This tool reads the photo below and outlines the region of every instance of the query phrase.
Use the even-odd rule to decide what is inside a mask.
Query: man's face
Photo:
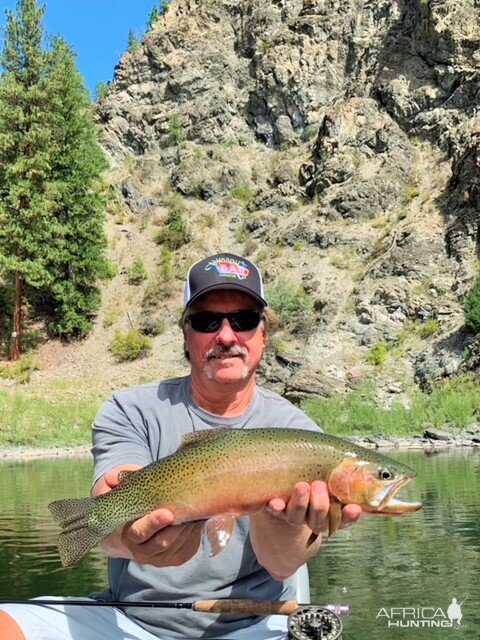
[[[223,384],[236,383],[249,379],[256,369],[261,359],[265,346],[265,331],[262,321],[257,328],[247,331],[234,331],[227,319],[223,319],[220,329],[212,333],[202,333],[194,331],[188,321],[185,327],[185,347],[189,354],[192,371],[192,375],[198,379],[205,378],[211,381]],[[255,301],[247,295],[233,290],[223,290],[215,292],[207,293],[191,305],[187,315],[201,311],[228,312],[244,310],[255,310],[259,308]]]

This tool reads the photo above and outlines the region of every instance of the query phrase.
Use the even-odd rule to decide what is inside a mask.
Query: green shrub
[[[129,332],[123,333],[116,331],[113,339],[110,343],[109,348],[113,355],[120,361],[132,361],[138,358],[149,354],[152,349],[152,340],[132,328]]]
[[[38,369],[38,368],[34,360],[31,356],[26,356],[17,361],[0,366],[0,378],[10,379],[22,384],[30,381],[31,373]]]
[[[116,311],[110,311],[105,314],[102,324],[104,328],[108,328],[114,325],[118,317],[118,312]]]
[[[251,233],[248,228],[246,221],[243,221],[240,225],[236,227],[235,234],[235,239],[240,243],[244,243],[248,242],[251,237]]]
[[[250,238],[245,242],[243,250],[246,256],[250,256],[255,252],[258,247],[258,246],[257,242],[252,238]]]
[[[387,358],[388,354],[388,349],[386,344],[381,342],[376,342],[372,348],[368,351],[366,357],[368,362],[374,366],[380,367],[384,364]]]
[[[303,130],[301,134],[301,139],[306,142],[311,140],[317,136],[318,134],[319,129],[319,125],[317,124],[308,124]]]
[[[260,40],[257,44],[257,48],[260,53],[262,54],[266,54],[269,49],[271,48],[272,44],[269,42],[264,40]]]
[[[133,285],[138,285],[147,278],[148,274],[143,262],[141,259],[136,259],[134,263],[131,266],[128,271],[128,282]]]
[[[252,189],[247,184],[241,184],[243,185],[238,185],[232,188],[231,193],[232,196],[246,204],[252,200],[254,195]]]
[[[306,293],[302,286],[298,286],[285,279],[281,278],[273,285],[267,287],[266,296],[268,303],[275,311],[279,319],[282,328],[286,329],[295,333],[299,333],[308,330],[315,317],[314,310],[313,301]]]
[[[224,148],[233,148],[237,146],[238,146],[238,142],[234,139],[227,139],[225,140],[220,142],[220,145]]]
[[[153,278],[150,279],[145,288],[144,297],[142,304],[142,308],[156,307],[161,300],[172,296],[175,290],[176,269],[173,260],[173,253],[164,245],[161,250],[161,262]]]
[[[160,254],[161,262],[159,269],[159,275],[165,280],[170,280],[175,277],[174,268],[173,258],[173,254],[171,250],[166,247],[162,247]]]
[[[188,211],[183,202],[182,196],[178,193],[175,193],[164,200],[165,205],[169,207],[170,211],[166,221],[155,237],[156,244],[161,244],[168,248],[170,251],[174,251],[184,244],[189,241],[189,235],[183,217]]]
[[[179,115],[175,114],[170,118],[167,130],[168,133],[172,142],[172,143],[179,144],[186,140],[186,136],[181,119]]]
[[[411,186],[407,188],[403,201],[405,205],[409,203],[415,198],[419,196],[419,192],[418,188],[414,186]]]
[[[160,335],[164,334],[167,328],[167,326],[166,322],[164,318],[159,318],[153,330],[153,334],[151,335]]]
[[[425,339],[430,337],[434,335],[439,332],[441,326],[439,321],[437,318],[433,318],[424,322],[420,322],[416,324],[416,328],[415,332],[420,338]]]
[[[470,291],[466,297],[464,303],[464,313],[467,327],[476,333],[480,333],[480,275],[478,275]]]
[[[269,338],[268,346],[277,356],[281,356],[285,354],[286,350],[286,345],[284,341],[278,335],[274,335]]]

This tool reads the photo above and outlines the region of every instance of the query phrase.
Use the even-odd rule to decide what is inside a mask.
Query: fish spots
[[[415,473],[401,464],[335,437],[313,431],[277,428],[265,429],[235,429],[209,430],[190,439],[176,452],[141,469],[110,492],[88,502],[88,512],[85,523],[71,531],[71,544],[78,544],[82,553],[66,549],[70,544],[65,520],[62,544],[67,561],[74,563],[91,548],[78,542],[80,528],[84,528],[92,546],[98,543],[100,532],[105,536],[121,524],[167,505],[174,512],[177,523],[199,520],[206,520],[217,515],[251,513],[274,497],[289,497],[295,484],[299,481],[325,480],[341,502],[352,501],[362,504],[368,497],[364,487],[369,484],[369,496],[379,494],[375,484],[379,469],[388,470],[407,480]],[[61,513],[62,507],[60,503],[56,508]],[[215,535],[222,542],[221,534]],[[70,504],[68,511],[74,510]]]

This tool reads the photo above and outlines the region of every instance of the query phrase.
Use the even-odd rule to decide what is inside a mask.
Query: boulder
[[[345,383],[330,374],[316,371],[306,367],[302,367],[287,380],[284,394],[287,399],[296,404],[308,398],[318,396],[328,398],[339,395],[343,395],[345,391]]]
[[[451,433],[434,427],[430,427],[425,430],[424,434],[423,434],[425,438],[429,438],[435,440],[446,441],[450,441],[453,437]]]

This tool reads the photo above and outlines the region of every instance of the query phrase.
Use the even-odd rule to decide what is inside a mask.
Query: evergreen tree
[[[169,7],[170,3],[170,0],[160,0],[160,11],[162,14],[166,12]]]
[[[160,15],[160,12],[157,6],[155,5],[152,9],[149,16],[147,23],[147,29],[151,29],[153,25],[158,19]]]
[[[464,313],[467,327],[476,333],[480,333],[480,275],[477,276],[470,291],[467,295],[464,302]]]
[[[6,282],[14,288],[14,316],[10,355],[10,359],[18,359],[22,326],[22,313],[25,282],[39,288],[53,279],[46,269],[45,259],[51,248],[50,239],[55,220],[53,203],[45,196],[53,149],[51,130],[44,124],[45,110],[48,99],[45,89],[45,55],[42,48],[43,27],[42,20],[44,9],[37,7],[36,0],[19,0],[17,7],[17,16],[8,11],[4,47],[1,59],[4,71],[0,83],[0,269]]]
[[[85,332],[88,328],[89,316],[99,301],[94,282],[104,266],[102,254],[104,239],[102,230],[103,204],[97,181],[106,164],[95,137],[88,96],[76,69],[72,52],[60,39],[55,40],[51,51],[45,51],[42,45],[44,7],[39,8],[36,0],[18,0],[16,14],[8,11],[4,47],[1,59],[3,71],[0,81],[0,277],[14,289],[14,312],[10,359],[19,358],[24,297],[32,292],[39,293],[49,309],[52,328],[59,336]]]
[[[82,78],[76,68],[74,54],[68,45],[60,38],[55,38],[50,55],[50,71],[47,78],[48,91],[52,97],[51,121],[55,132],[57,149],[51,171],[52,196],[56,204],[56,218],[60,232],[55,239],[56,250],[47,265],[49,272],[56,276],[47,289],[51,297],[50,327],[54,334],[61,336],[83,335],[88,331],[93,313],[99,306],[100,298],[96,280],[106,274],[107,268],[103,253],[106,244],[103,231],[106,190],[99,178],[107,166],[105,157],[98,143],[91,102]]]
[[[138,48],[139,44],[139,43],[133,31],[131,30],[130,30],[128,35],[127,50],[130,53],[134,53],[137,48]]]
[[[100,81],[96,84],[95,89],[95,93],[94,97],[96,102],[100,102],[106,95],[108,91],[108,86],[105,82],[101,81]]]

